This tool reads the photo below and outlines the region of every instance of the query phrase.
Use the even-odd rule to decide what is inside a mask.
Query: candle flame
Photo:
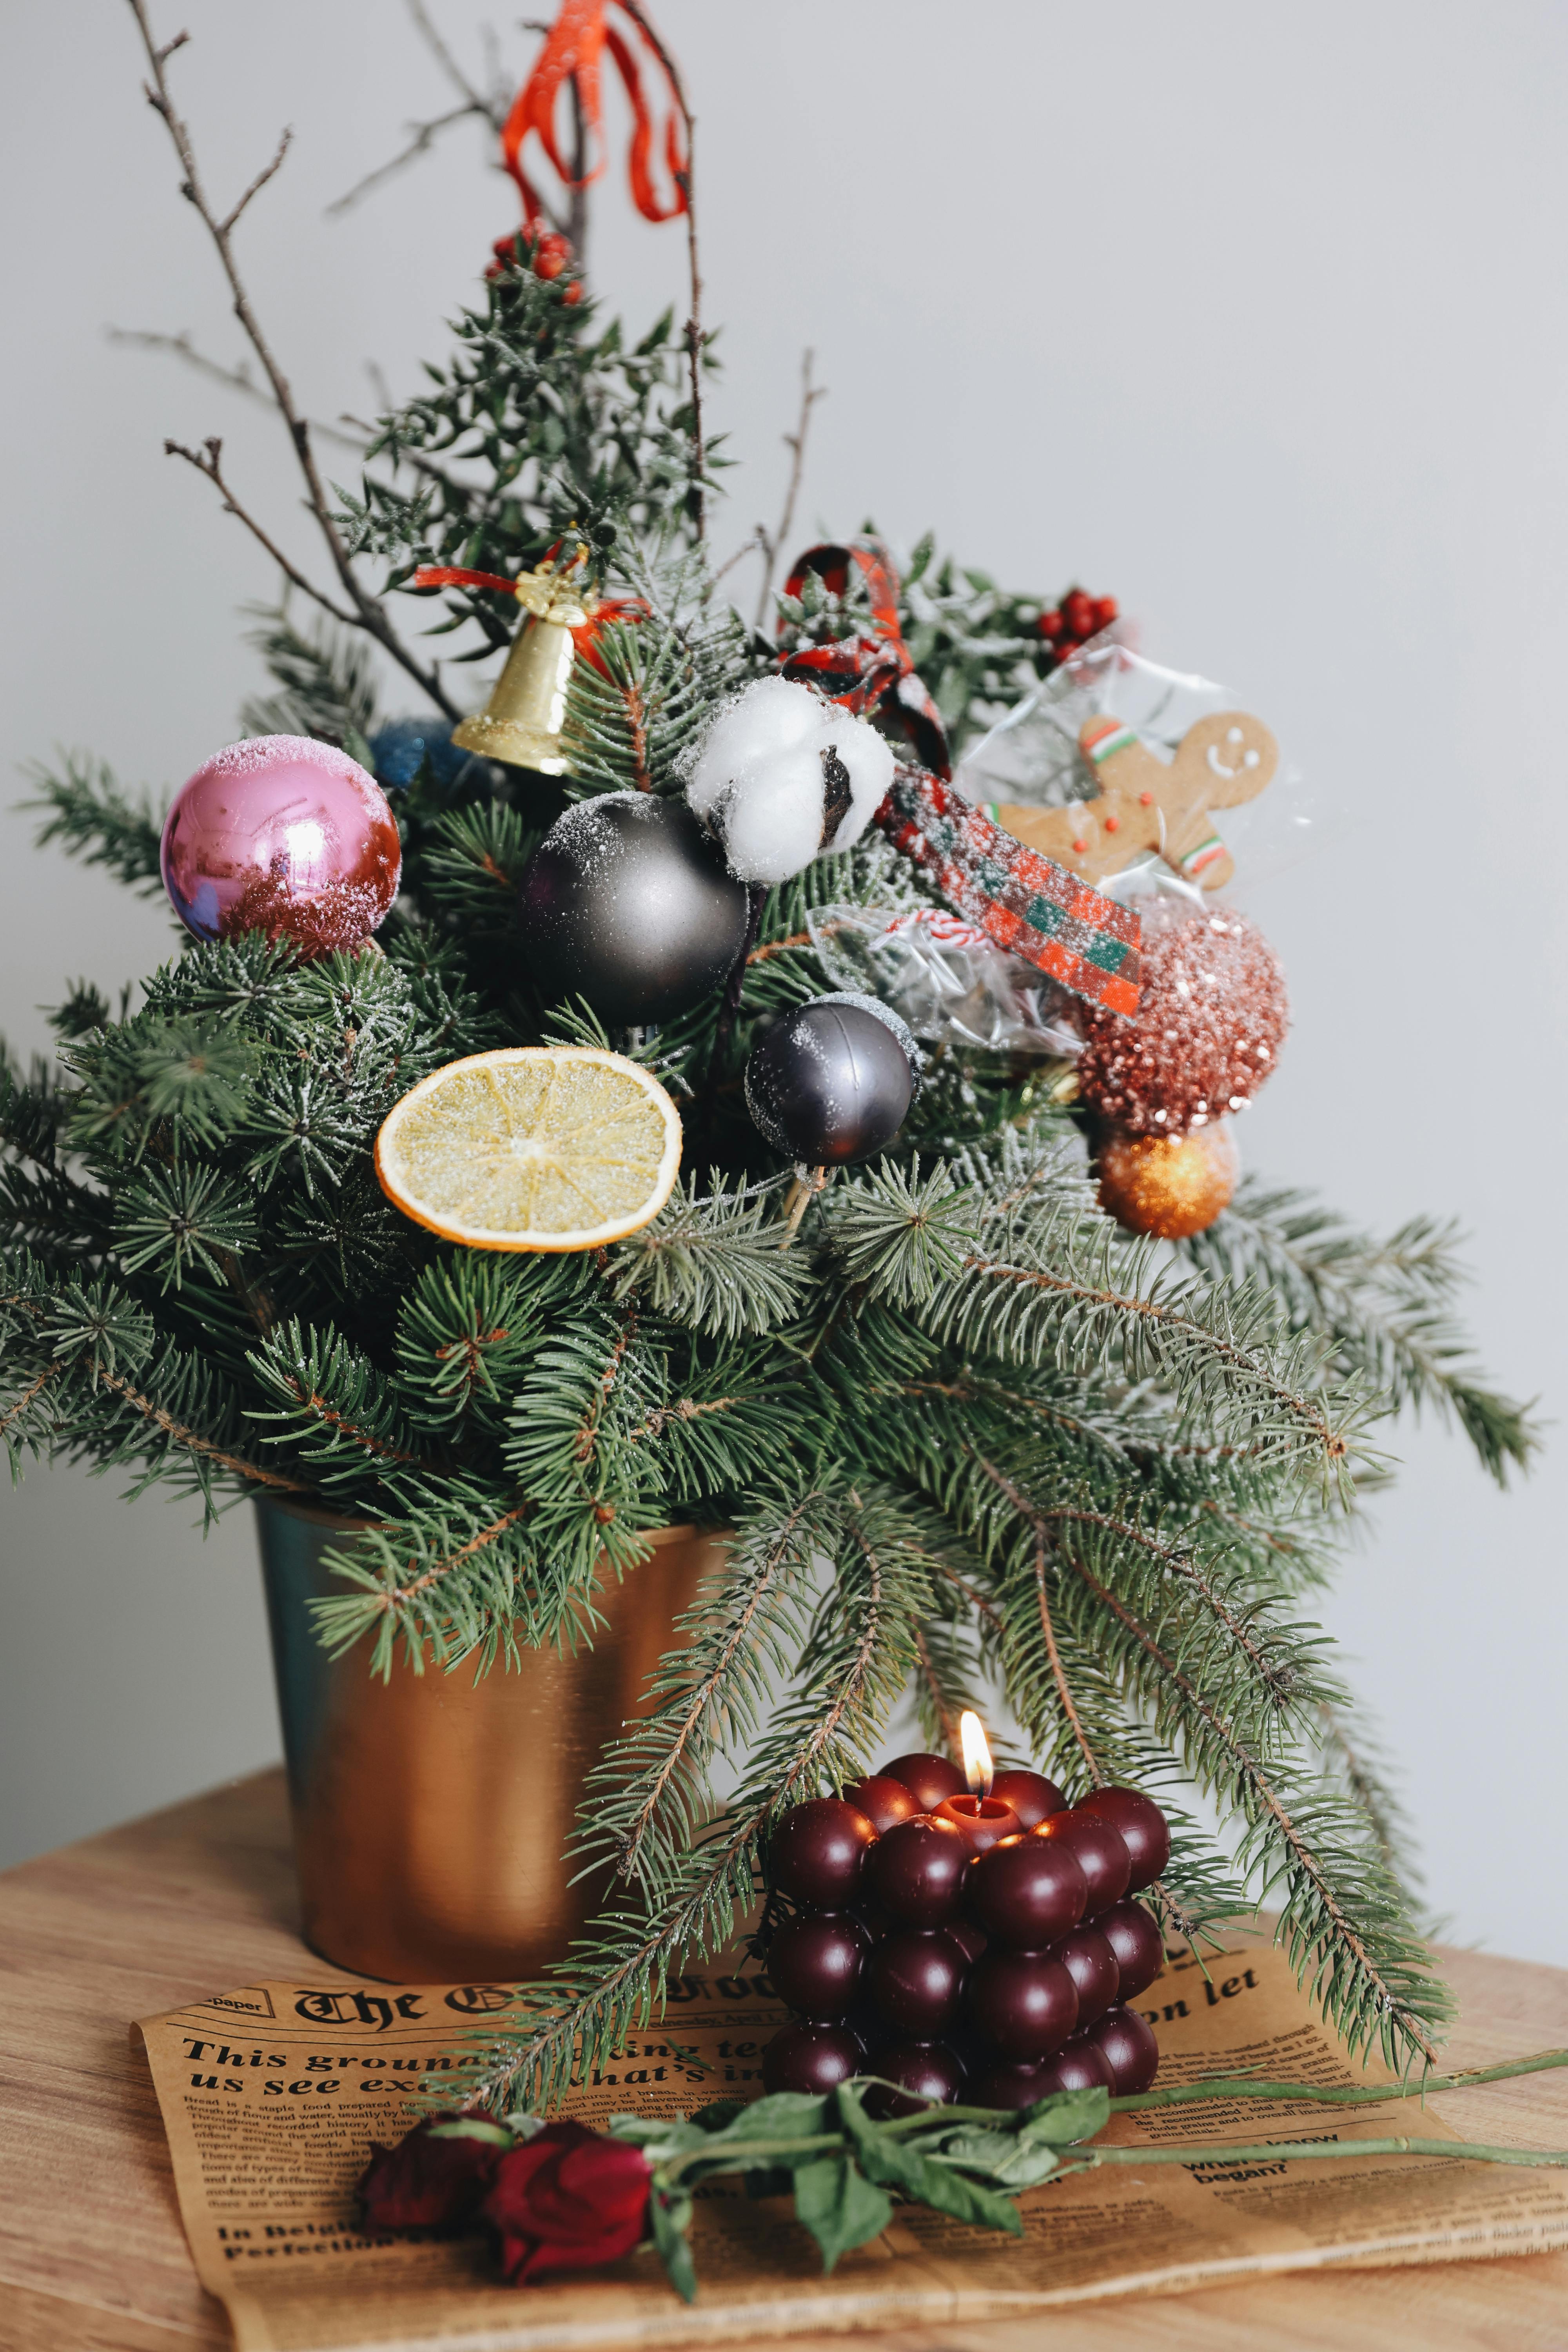
[[[971,1710],[964,1710],[960,1717],[960,1733],[965,1778],[971,1794],[983,1799],[990,1794],[994,1779],[994,1765],[984,1732],[977,1714]]]

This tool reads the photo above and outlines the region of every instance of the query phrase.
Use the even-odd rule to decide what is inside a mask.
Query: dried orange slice
[[[655,1217],[672,1189],[680,1156],[682,1129],[675,1103],[655,1077],[625,1056],[594,1047],[551,1046],[500,1049],[455,1061],[429,1074],[395,1105],[379,1130],[374,1159],[383,1191],[405,1215],[447,1239],[474,1247],[507,1251],[571,1252],[600,1246],[634,1232]]]

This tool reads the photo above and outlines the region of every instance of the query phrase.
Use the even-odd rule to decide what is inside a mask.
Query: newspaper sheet
[[[297,1981],[268,1982],[195,2003],[140,2025],[170,2141],[183,2219],[201,2280],[226,2306],[241,2352],[317,2352],[317,2347],[415,2347],[482,2352],[735,2341],[752,2336],[969,2322],[1118,2294],[1169,2291],[1287,2268],[1419,2263],[1568,2247],[1568,2177],[1441,2158],[1377,2156],[1218,2168],[1204,2163],[1125,2168],[1047,2184],[1021,2200],[1027,2231],[1022,2242],[913,2207],[828,2276],[786,2201],[752,2200],[728,2179],[700,2188],[692,2244],[702,2293],[691,2309],[676,2299],[651,2252],[563,2281],[519,2290],[498,2284],[482,2241],[411,2242],[359,2229],[352,2192],[374,2140],[390,2144],[406,2126],[405,2103],[422,2077],[449,2075],[456,2102],[486,2030],[503,2025],[513,1997],[508,1987],[313,1983],[308,1967]],[[1274,1949],[1245,1942],[1206,1964],[1178,1958],[1137,2004],[1156,2026],[1163,2083],[1237,2072],[1317,2084],[1393,2080],[1350,2059]],[[568,2102],[567,2111],[597,2125],[617,2111],[686,2112],[713,2097],[760,2095],[760,2052],[784,2013],[754,1963],[740,1958],[734,1972],[681,1979],[661,2025],[637,2036]],[[1430,2109],[1394,2090],[1387,2101],[1345,2110],[1300,2102],[1214,2101],[1113,2120],[1106,2137],[1129,2146],[1456,2137]]]

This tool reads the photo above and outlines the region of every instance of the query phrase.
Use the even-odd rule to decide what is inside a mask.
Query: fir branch
[[[726,1195],[715,1171],[713,1198],[700,1201],[695,1175],[679,1184],[657,1219],[609,1254],[616,1297],[644,1300],[654,1312],[703,1333],[727,1339],[773,1331],[798,1316],[812,1277],[805,1263],[779,1248],[781,1226],[773,1195],[746,1200]]]
[[[1452,1310],[1452,1298],[1464,1277],[1455,1255],[1457,1229],[1427,1218],[1414,1218],[1385,1242],[1373,1241],[1299,1189],[1272,1189],[1248,1178],[1232,1205],[1208,1231],[1181,1245],[1191,1262],[1215,1278],[1266,1285],[1282,1305],[1293,1328],[1317,1334],[1331,1347],[1339,1378],[1361,1375],[1387,1396],[1394,1411],[1431,1405],[1463,1427],[1483,1465],[1501,1486],[1511,1467],[1526,1467],[1541,1436],[1529,1410],[1485,1386]]]
[[[1250,1825],[1247,1842],[1256,1856],[1274,1845],[1281,1853],[1274,1873],[1286,1880],[1287,1898],[1278,1937],[1286,1943],[1293,1965],[1352,2051],[1376,2041],[1391,2065],[1415,2053],[1433,2063],[1436,2057],[1427,2027],[1446,2021],[1451,2007],[1434,1980],[1420,1944],[1405,1932],[1395,1890],[1381,1868],[1342,1847],[1330,1858],[1335,1817],[1327,1806],[1288,1805],[1258,1759],[1198,1686],[1126,1605],[1096,1575],[1078,1549],[1065,1555],[1089,1592],[1120,1622],[1133,1648],[1156,1671],[1150,1693],[1163,1711],[1177,1717],[1201,1767],[1214,1780],[1230,1780]],[[1352,1899],[1363,1916],[1358,1923],[1346,1906]]]
[[[37,796],[20,804],[25,809],[48,812],[34,838],[38,848],[58,843],[86,865],[103,867],[142,897],[155,897],[163,890],[160,854],[163,817],[146,790],[133,796],[120,785],[107,763],[76,752],[63,752],[59,772],[36,762],[24,771],[38,788]]]
[[[582,1860],[613,1856],[617,1877],[647,1885],[678,1866],[681,1853],[700,1833],[713,1810],[710,1771],[718,1752],[749,1747],[770,1704],[772,1676],[786,1679],[807,1635],[813,1551],[829,1523],[827,1497],[810,1488],[782,1507],[758,1504],[738,1524],[722,1572],[706,1579],[695,1604],[676,1624],[677,1644],[661,1662],[650,1686],[659,1704],[608,1748],[586,1785],[583,1821],[571,1851]]]
[[[528,2099],[546,2107],[662,2007],[665,1979],[690,1949],[712,1950],[733,1937],[737,1906],[750,1902],[768,1827],[784,1810],[826,1780],[837,1787],[867,1767],[866,1745],[903,1686],[913,1657],[909,1623],[930,1598],[895,1503],[879,1495],[849,1490],[842,1505],[834,1579],[803,1651],[791,1697],[777,1712],[725,1819],[684,1848],[646,1908],[605,1913],[552,1975],[524,1994],[537,2021],[493,2047],[473,2079],[471,2099],[499,2112]]]

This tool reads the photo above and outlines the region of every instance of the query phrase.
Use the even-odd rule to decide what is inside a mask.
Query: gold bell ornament
[[[569,572],[552,572],[547,562],[512,580],[481,572],[443,567],[425,567],[416,573],[415,586],[481,586],[514,595],[526,614],[485,708],[455,728],[451,740],[458,748],[508,764],[554,777],[568,768],[562,743],[568,686],[578,643],[573,633],[583,629],[601,608]]]

